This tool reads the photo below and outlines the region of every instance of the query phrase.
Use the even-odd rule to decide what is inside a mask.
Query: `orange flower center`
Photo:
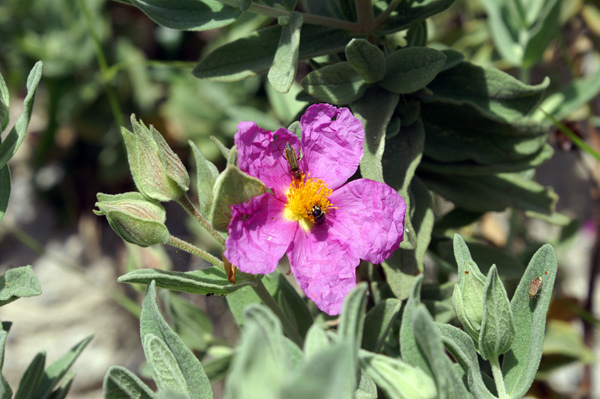
[[[315,215],[322,213],[322,216],[316,216],[324,218],[326,213],[331,209],[337,209],[331,203],[328,198],[332,194],[332,190],[321,179],[307,178],[303,175],[299,180],[294,178],[286,194],[288,200],[285,206],[285,216],[290,220],[297,220],[306,231],[316,222]],[[315,209],[320,209],[316,213]]]

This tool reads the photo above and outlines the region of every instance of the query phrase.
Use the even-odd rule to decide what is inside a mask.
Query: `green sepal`
[[[480,331],[482,326],[483,316],[484,287],[486,286],[486,278],[481,272],[478,266],[472,259],[469,250],[461,236],[455,233],[454,240],[454,252],[458,268],[458,281],[455,285],[452,300],[453,306],[457,316],[462,324],[465,331],[472,337],[475,342],[479,342]]]
[[[225,170],[218,176],[214,186],[214,199],[213,206],[211,210],[211,218],[213,226],[220,231],[227,231],[232,216],[231,209],[231,205],[247,202],[251,199],[266,192],[266,187],[261,181],[243,172],[236,166],[229,164]]]
[[[308,74],[301,82],[302,86],[307,93],[319,100],[338,105],[348,104],[359,99],[363,94],[368,86],[361,75],[353,68],[349,62],[339,62],[334,64],[323,67]]]
[[[193,142],[189,140],[189,144],[192,149],[196,165],[197,183],[197,187],[200,205],[200,212],[204,218],[210,218],[210,210],[212,209],[213,199],[213,188],[219,173],[216,167],[212,162],[208,161]]]
[[[130,243],[143,247],[159,244],[163,244],[168,241],[170,234],[165,224],[166,218],[166,212],[160,203],[154,202],[149,200],[143,195],[137,192],[131,192],[116,195],[112,195],[97,193],[98,202],[94,205],[99,208],[93,212],[99,216],[106,216],[111,227],[122,239]]]
[[[373,83],[379,81],[384,78],[386,67],[386,61],[384,53],[376,46],[363,39],[352,39],[345,48],[346,59],[355,70],[362,76],[364,81],[368,83]]]
[[[412,47],[404,49],[397,50],[386,57],[386,71],[384,79],[379,84],[383,87],[388,90],[398,94],[406,94],[414,92],[428,85],[436,76],[441,70],[446,60],[446,56],[441,52],[430,48],[422,47]]]
[[[121,130],[125,144],[131,173],[137,188],[143,195],[150,199],[161,202],[180,199],[189,189],[190,180],[187,171],[179,158],[168,145],[160,133],[151,125],[149,129],[141,122],[136,121],[135,115],[131,115],[132,133],[123,127]]]
[[[493,265],[488,274],[484,289],[483,316],[479,338],[479,352],[484,360],[495,359],[509,350],[515,338],[516,330],[515,323],[510,304],[504,285],[500,279],[495,265]]]

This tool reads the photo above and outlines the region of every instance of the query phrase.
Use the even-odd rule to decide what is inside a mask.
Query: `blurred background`
[[[262,77],[233,83],[200,81],[191,75],[192,67],[209,51],[273,21],[258,16],[243,16],[229,27],[209,32],[181,32],[159,27],[138,9],[116,2],[100,0],[3,0],[0,4],[0,70],[11,93],[11,127],[20,115],[27,75],[37,60],[45,62],[26,141],[11,161],[12,191],[8,211],[0,226],[0,271],[31,264],[42,285],[42,296],[22,299],[0,309],[0,319],[13,321],[6,348],[4,373],[13,389],[36,352],[45,349],[50,363],[91,333],[95,337],[74,366],[77,376],[69,398],[100,398],[104,373],[110,365],[122,365],[139,374],[145,375],[137,317],[143,289],[116,283],[117,277],[135,268],[150,267],[185,271],[208,266],[204,261],[165,247],[144,249],[126,245],[109,227],[105,219],[92,214],[97,192],[113,194],[135,190],[129,171],[119,126],[130,128],[131,113],[156,127],[193,172],[194,168],[188,142],[193,141],[207,158],[221,168],[226,163],[209,137],[214,136],[230,147],[239,121],[252,120],[266,129],[275,129],[296,120],[305,103],[296,100],[299,86],[286,95],[275,93]],[[566,226],[558,227],[513,211],[486,214],[480,221],[460,231],[463,236],[472,237],[527,261],[532,255],[524,249],[550,241],[559,254],[559,278],[550,312],[542,365],[532,392],[540,398],[600,397],[599,370],[594,365],[600,349],[596,315],[600,302],[595,283],[600,261],[600,245],[597,234],[600,223],[600,192],[598,163],[559,131],[549,136],[556,154],[537,170],[536,180],[554,188],[560,198],[556,209],[574,220]],[[484,8],[476,1],[459,0],[448,10],[428,21],[426,28],[431,47],[453,47],[474,63],[496,66],[533,85],[550,75],[553,90],[596,75],[600,68],[600,1],[560,1],[559,29],[547,33],[548,43],[535,64],[523,66],[506,59],[495,43]],[[238,331],[222,297],[181,297],[186,305],[169,307],[177,298],[166,298],[167,312],[187,309],[188,316],[207,320],[203,331],[185,331],[186,326],[176,326],[190,347],[200,354],[213,342],[234,343]],[[599,151],[600,102],[594,85],[588,101],[562,118],[574,132]],[[172,234],[214,251],[213,242],[198,229],[177,206],[167,204],[167,225]]]

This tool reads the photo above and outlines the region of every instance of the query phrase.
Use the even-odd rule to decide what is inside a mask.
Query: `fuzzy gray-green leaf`
[[[308,74],[301,82],[302,86],[307,93],[316,98],[323,101],[338,105],[348,104],[360,98],[367,88],[367,84],[359,73],[347,62],[339,62],[316,70]]]
[[[33,271],[31,266],[24,266],[7,270],[3,276],[0,276],[0,306],[5,305],[19,298],[35,296],[42,294],[40,282]]]
[[[156,285],[153,280],[147,288],[143,303],[140,319],[140,331],[143,343],[146,343],[146,336],[153,336],[164,343],[164,348],[168,349],[173,355],[178,367],[185,382],[185,393],[191,399],[213,399],[212,390],[208,379],[199,361],[183,342],[164,320],[158,308],[156,297]]]
[[[362,346],[366,350],[373,352],[378,353],[384,342],[401,307],[401,302],[394,298],[389,298],[379,303],[366,314],[365,321],[365,326],[369,326],[363,331]]]
[[[299,53],[300,34],[303,20],[301,13],[293,12],[287,24],[283,26],[278,46],[271,66],[268,73],[268,80],[272,87],[277,91],[284,94],[289,91],[294,81],[296,75]]]
[[[539,103],[544,95],[545,89],[549,86],[550,82],[548,78],[538,85],[527,85],[519,81],[510,75],[495,68],[478,66],[467,62],[463,62],[452,68],[441,73],[427,86],[433,94],[422,96],[422,101],[431,102],[438,102],[457,105],[468,104],[475,107],[477,111],[491,119],[511,122],[527,116]]]
[[[276,398],[287,377],[291,372],[289,359],[287,355],[283,334],[279,320],[263,305],[249,304],[244,311],[244,318],[245,322],[242,332],[241,338],[232,361],[225,387],[224,399]]]
[[[157,269],[138,269],[128,273],[118,278],[118,282],[149,284],[153,281],[156,281],[156,285],[160,287],[172,290],[192,293],[202,295],[225,295],[250,285],[254,284],[254,277],[251,276],[247,278],[237,276],[235,285],[230,283],[224,270],[216,266],[188,272],[165,271]]]
[[[429,375],[419,368],[410,365],[398,359],[382,355],[375,354],[365,351],[360,351],[360,361],[361,367],[389,397],[391,399],[433,399],[438,397],[435,382]]]
[[[374,87],[367,90],[365,94],[359,99],[351,104],[352,111],[361,122],[365,130],[365,141],[363,145],[365,151],[360,163],[360,168],[362,177],[381,182],[385,182],[383,176],[382,159],[385,148],[387,126],[399,101],[399,96],[395,94],[377,87]]]
[[[110,366],[104,378],[103,389],[104,398],[141,399],[154,399],[154,393],[133,373],[121,366]]]
[[[400,335],[401,358],[410,365],[424,370],[427,374],[432,375],[431,367],[425,357],[424,353],[419,347],[414,333],[412,327],[413,316],[420,302],[420,295],[423,276],[421,273],[414,281],[410,291],[410,295],[403,311]]]
[[[442,69],[446,59],[444,54],[434,49],[423,47],[412,47],[404,49],[398,50],[390,54],[386,59],[386,70],[385,77],[379,84],[386,89],[398,94],[405,94],[414,92],[424,87],[430,83]]]
[[[193,73],[197,78],[218,81],[235,81],[265,73],[271,66],[273,62],[273,57],[278,45],[282,27],[275,26],[260,30],[235,41],[222,46],[210,53],[194,68]],[[302,29],[300,37],[299,54],[300,59],[310,58],[343,50],[349,40],[347,33],[340,30],[312,25],[305,25]]]
[[[0,144],[0,168],[4,167],[15,153],[23,141],[30,121],[34,103],[35,95],[42,73],[42,62],[38,61],[29,73],[26,86],[27,88],[27,94],[23,102],[23,111],[16,123],[9,133]]]
[[[468,381],[469,388],[476,398],[483,399],[492,399],[496,398],[487,388],[483,381],[478,358],[473,339],[466,333],[458,328],[448,324],[435,323],[442,336],[443,343],[447,349],[466,372]]]
[[[532,258],[511,300],[511,306],[515,321],[516,329],[515,339],[511,348],[504,356],[504,360],[502,365],[507,393],[514,397],[520,397],[526,394],[533,381],[538,368],[542,353],[547,313],[556,276],[557,266],[556,254],[551,245],[546,244],[537,251]],[[531,299],[528,293],[531,281],[541,276],[543,281],[537,296]]]
[[[241,14],[240,10],[216,0],[129,0],[132,4],[136,6],[149,16],[152,20],[161,25],[168,28],[182,30],[207,30],[216,29],[233,23]]]
[[[385,54],[376,46],[363,39],[352,39],[345,49],[346,58],[350,64],[356,71],[362,75],[366,83],[373,83],[383,79],[385,72]]]
[[[0,223],[5,215],[7,209],[11,191],[11,184],[10,171],[7,164],[4,167],[0,168]]]

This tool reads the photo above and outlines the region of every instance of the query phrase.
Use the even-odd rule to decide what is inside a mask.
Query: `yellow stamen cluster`
[[[305,229],[309,228],[315,221],[311,211],[315,205],[318,205],[323,213],[327,213],[331,209],[335,209],[330,202],[328,198],[333,192],[321,179],[305,178],[303,174],[302,179],[293,179],[286,194],[288,201],[286,205],[285,215],[288,219],[299,221]]]

